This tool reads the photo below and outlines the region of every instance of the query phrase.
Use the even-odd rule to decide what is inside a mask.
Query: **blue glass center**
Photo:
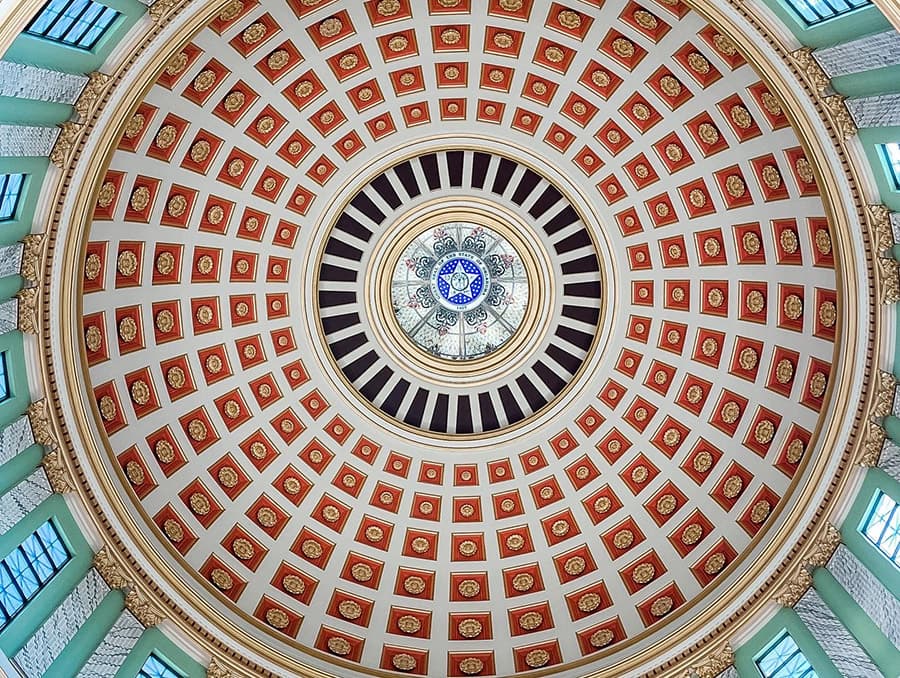
[[[478,297],[484,286],[484,274],[474,262],[460,258],[455,258],[448,261],[439,269],[437,282],[438,290],[445,299],[452,304],[460,306],[465,306]]]
[[[439,259],[435,264],[430,277],[432,292],[440,304],[449,310],[457,312],[463,312],[473,309],[481,304],[490,288],[490,276],[484,263],[476,256],[467,252],[452,252]]]

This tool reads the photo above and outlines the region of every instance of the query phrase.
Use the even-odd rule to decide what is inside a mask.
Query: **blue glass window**
[[[0,402],[3,402],[9,399],[11,394],[10,391],[9,384],[6,361],[6,353],[2,352],[0,355]]]
[[[900,143],[894,142],[880,146],[888,166],[888,170],[889,174],[893,180],[893,184],[894,188],[900,190]]]
[[[4,628],[27,604],[62,568],[72,558],[52,521],[47,521],[28,537],[22,543],[0,562],[0,629]]]
[[[25,178],[25,174],[4,174],[0,176],[0,221],[8,221],[16,218],[16,213]]]
[[[900,505],[880,490],[875,493],[872,507],[860,528],[865,537],[896,565],[900,566]]]
[[[181,674],[177,673],[175,669],[152,653],[147,659],[139,671],[138,678],[181,678]]]
[[[860,8],[871,4],[871,0],[786,0],[787,4],[800,16],[807,25],[811,26],[848,13]]]
[[[119,12],[93,0],[50,0],[26,28],[26,33],[85,50],[91,50],[119,16]]]
[[[758,668],[764,678],[818,678],[816,673],[793,639],[788,632],[784,631],[776,640],[756,661]]]

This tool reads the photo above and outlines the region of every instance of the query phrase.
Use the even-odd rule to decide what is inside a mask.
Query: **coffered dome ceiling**
[[[161,553],[159,578],[177,580],[218,616],[206,621],[264,644],[291,666],[308,665],[341,676],[384,671],[433,675],[507,675],[529,669],[579,676],[623,661],[661,641],[687,633],[693,621],[722,607],[797,503],[834,415],[832,398],[846,371],[834,343],[847,325],[838,243],[808,152],[779,96],[729,39],[682,2],[492,0],[244,1],[234,2],[172,53],[137,105],[94,188],[95,204],[79,257],[79,374],[97,429],[88,433],[150,549]]]

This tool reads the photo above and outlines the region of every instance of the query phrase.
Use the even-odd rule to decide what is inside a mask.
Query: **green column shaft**
[[[883,421],[883,426],[886,432],[892,441],[900,445],[900,418],[893,415],[887,415]]]
[[[761,674],[754,660],[780,635],[782,631],[787,630],[815,671],[819,678],[843,678],[832,662],[793,609],[784,607],[751,638],[735,651],[735,668],[741,678],[759,678]]]
[[[814,586],[819,595],[884,675],[890,678],[896,678],[900,669],[900,652],[886,637],[828,570],[824,568],[817,568],[813,574]]]
[[[32,445],[21,452],[0,467],[0,495],[5,494],[27,477],[35,470],[40,463],[43,455],[43,448],[39,445]]]
[[[77,675],[83,666],[103,640],[124,609],[124,596],[120,590],[112,590],[107,595],[48,668],[45,675],[61,678],[71,678]]]
[[[60,495],[52,495],[6,533],[0,536],[0,558],[4,557],[46,520],[51,518],[55,520],[72,554],[72,559],[29,601],[25,607],[0,633],[0,649],[9,657],[14,656],[35,632],[79,583],[91,566],[93,554],[69,511],[64,498]]]

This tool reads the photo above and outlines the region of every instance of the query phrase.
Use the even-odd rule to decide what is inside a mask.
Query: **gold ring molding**
[[[821,530],[837,502],[826,503],[845,489],[854,474],[838,470],[858,454],[861,440],[855,427],[848,431],[840,425],[867,409],[874,396],[874,380],[861,374],[863,363],[868,371],[882,332],[880,314],[872,312],[871,273],[858,269],[859,243],[853,240],[863,218],[858,189],[861,169],[853,165],[843,147],[828,149],[828,118],[818,109],[826,124],[812,119],[810,103],[796,94],[797,72],[792,87],[787,85],[787,49],[759,25],[755,26],[783,64],[773,69],[762,49],[736,26],[739,8],[698,0],[688,3],[732,39],[783,100],[819,182],[835,241],[842,324],[835,345],[843,348],[829,384],[830,417],[817,445],[834,453],[810,460],[802,474],[805,485],[795,500],[803,510],[793,511],[774,534],[765,533],[771,544],[755,556],[755,563],[726,590],[715,591],[724,602],[733,594],[736,604],[718,603],[705,608],[693,621],[665,639],[667,655],[661,654],[659,644],[647,645],[609,667],[597,670],[591,676],[620,676],[647,666],[649,662],[664,663],[655,673],[667,675],[683,671],[671,663],[702,643],[702,650],[690,654],[689,662],[701,659],[761,612],[770,602],[769,592],[781,586],[790,572],[784,559],[794,557],[813,534]],[[217,617],[215,609],[192,594],[188,585],[169,572],[169,566],[139,529],[126,504],[118,494],[122,478],[114,481],[90,432],[96,433],[96,414],[82,392],[77,365],[66,359],[58,372],[55,360],[42,362],[46,392],[53,403],[54,423],[59,440],[83,451],[75,458],[65,455],[78,482],[76,489],[101,534],[134,565],[140,587],[158,596],[180,633],[196,640],[205,653],[227,656],[230,645],[250,651],[249,661],[311,677],[327,675],[304,666],[245,633],[204,627]],[[144,79],[115,89],[115,102],[97,110],[90,134],[56,187],[51,219],[48,225],[50,265],[44,267],[41,332],[46,354],[59,360],[63,346],[76,351],[80,341],[77,310],[83,238],[98,187],[95,180],[103,175],[112,148],[132,110],[150,85]],[[172,54],[228,2],[220,0],[205,6],[189,5],[182,24],[165,36],[165,48],[146,60],[143,71],[153,80]],[[586,665],[620,653],[618,648],[555,668],[531,672],[537,676]],[[202,618],[200,626],[183,609],[172,609],[171,592],[189,601]],[[140,564],[122,541],[123,530],[144,559]],[[64,242],[56,242],[63,219],[72,229]],[[90,178],[77,189],[67,190],[77,176]],[[114,523],[101,513],[99,500],[110,509]],[[223,662],[240,674],[237,657]],[[715,621],[723,629],[715,633],[704,632]],[[839,175],[840,161],[844,160],[850,176]],[[154,578],[160,574],[166,578],[165,592]],[[145,43],[135,53],[135,58],[149,48]],[[28,4],[19,9],[23,14],[32,8]],[[123,71],[113,75],[116,81],[122,80]],[[782,563],[773,574],[771,563]]]
[[[545,336],[553,309],[554,289],[551,266],[545,251],[521,219],[499,205],[483,200],[446,198],[435,200],[412,209],[384,232],[375,247],[366,272],[364,288],[372,292],[372,297],[366,297],[366,307],[370,318],[379,318],[380,325],[373,323],[376,338],[388,355],[395,354],[400,346],[404,366],[418,368],[416,375],[437,385],[465,384],[473,387],[499,379],[521,365],[533,352]],[[504,237],[518,254],[524,265],[529,285],[529,297],[525,317],[510,339],[498,350],[474,360],[458,361],[436,358],[414,344],[401,329],[392,310],[391,275],[404,249],[422,233],[444,223],[464,220],[489,228]],[[538,281],[551,281],[549,286],[540,285]],[[380,327],[387,328],[384,336],[379,331]]]

